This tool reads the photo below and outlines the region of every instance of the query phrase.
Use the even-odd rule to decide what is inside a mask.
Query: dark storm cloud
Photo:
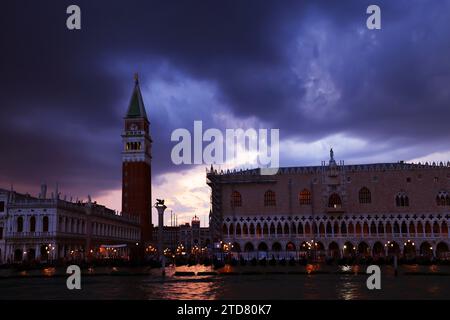
[[[157,174],[181,169],[170,164],[170,133],[177,127],[192,128],[192,120],[201,119],[209,126],[221,126],[212,114],[223,112],[239,120],[253,117],[262,124],[281,129],[281,137],[309,142],[337,133],[358,137],[379,147],[348,153],[356,158],[367,157],[378,150],[394,149],[409,146],[408,155],[414,157],[437,151],[448,151],[450,100],[448,86],[450,78],[450,31],[447,14],[450,8],[449,1],[430,2],[414,1],[379,1],[382,11],[382,30],[370,31],[365,28],[367,1],[38,1],[7,1],[1,11],[0,137],[0,183],[7,186],[11,180],[20,185],[36,184],[41,181],[58,182],[77,194],[120,187],[120,161],[122,118],[131,92],[133,71],[141,72],[144,97],[150,119],[154,143],[153,173]],[[82,31],[70,32],[65,27],[66,7],[75,2],[82,9]],[[186,99],[170,98],[175,92],[181,92],[187,83],[191,85],[199,96],[186,92]],[[199,94],[212,88],[215,94],[209,101]],[[158,88],[169,93],[154,92]],[[165,94],[165,102],[157,99]],[[162,89],[154,83],[163,83]]]

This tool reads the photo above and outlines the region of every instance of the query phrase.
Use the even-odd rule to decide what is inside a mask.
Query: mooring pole
[[[155,205],[155,207],[158,212],[158,255],[161,262],[162,268],[162,276],[165,276],[165,258],[163,250],[163,239],[164,235],[163,231],[164,225],[164,218],[163,214],[166,209],[168,207],[164,205],[164,200],[158,199]]]

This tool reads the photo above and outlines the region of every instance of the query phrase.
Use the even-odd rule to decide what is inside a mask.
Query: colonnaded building
[[[47,188],[44,184],[38,197],[7,190],[0,189],[0,263],[30,261],[76,260],[91,257],[95,258],[106,257],[119,257],[124,258],[129,256],[141,239],[139,217],[132,215],[121,214],[89,200],[85,202],[61,199],[57,190],[48,197]]]
[[[207,173],[207,182],[211,189],[212,211],[210,217],[210,225],[213,241],[223,241],[232,254],[247,258],[260,257],[298,257],[313,252],[323,257],[362,256],[371,255],[375,257],[393,255],[409,257],[422,256],[447,258],[449,253],[450,183],[450,163],[412,164],[403,162],[351,165],[345,165],[343,161],[336,163],[332,149],[329,161],[316,166],[281,168],[276,175],[260,175],[259,169],[229,172],[217,171],[212,167]]]

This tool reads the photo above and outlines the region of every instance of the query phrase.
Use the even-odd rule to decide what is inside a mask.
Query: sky
[[[336,159],[349,163],[363,163],[409,161],[450,161],[450,20],[450,1],[425,1],[413,0],[375,1],[381,8],[381,30],[368,30],[366,9],[374,1],[255,1],[246,0],[150,1],[63,1],[38,1],[8,0],[3,2],[0,11],[0,186],[37,195],[41,183],[47,183],[51,192],[57,183],[61,192],[75,198],[86,199],[89,193],[94,200],[117,210],[121,209],[121,160],[123,120],[133,88],[133,74],[138,71],[143,98],[149,118],[152,140],[152,198],[165,198],[170,210],[178,214],[178,222],[188,222],[194,214],[201,218],[202,225],[207,221],[210,191],[205,182],[205,165],[174,165],[169,154],[175,144],[169,138],[176,128],[193,129],[194,120],[202,120],[204,128],[266,128],[280,129],[280,161],[282,166],[319,165],[322,160],[328,160],[330,146],[334,149]],[[66,8],[73,3],[81,8],[81,30],[68,30]]]

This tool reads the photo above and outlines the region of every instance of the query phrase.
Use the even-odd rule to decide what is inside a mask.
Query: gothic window
[[[310,205],[311,203],[312,198],[311,193],[308,189],[304,188],[299,194],[299,201],[300,205]]]
[[[268,227],[266,223],[264,223],[263,229],[263,233],[264,235],[268,235],[269,233]]]
[[[332,227],[330,222],[327,222],[326,229],[326,231],[327,235],[331,235],[332,233]]]
[[[284,225],[284,235],[289,235],[289,227],[287,223],[285,224]]]
[[[417,230],[418,236],[422,236],[424,232],[423,225],[421,222],[418,222],[417,226]]]
[[[377,233],[376,225],[372,220],[372,222],[370,226],[370,231],[371,235],[376,235]]]
[[[273,235],[275,234],[275,227],[273,223],[270,225],[270,234]]]
[[[430,236],[431,234],[431,224],[427,221],[425,225],[425,232],[427,236]]]
[[[378,227],[378,233],[379,235],[383,235],[385,233],[384,226],[382,222],[379,222]]]
[[[433,227],[433,232],[436,236],[437,235],[440,233],[440,227],[438,223],[436,222],[434,222]]]
[[[446,222],[444,221],[441,226],[441,232],[443,236],[447,237],[448,235],[448,226]]]
[[[270,190],[269,190],[265,192],[264,197],[264,206],[276,206],[276,195],[274,191]]]
[[[241,207],[242,205],[242,198],[241,194],[237,191],[233,191],[231,195],[231,207]]]
[[[261,227],[262,226],[258,223],[256,227],[256,234],[257,236],[261,236],[262,232]]]
[[[347,233],[347,227],[345,223],[343,221],[341,224],[341,233],[342,235],[346,235]]]
[[[409,199],[405,192],[401,192],[397,194],[396,199],[396,206],[399,207],[405,207],[409,206]]]
[[[236,227],[236,235],[239,236],[241,235],[241,227],[239,223],[238,223]]]
[[[300,223],[298,224],[298,228],[297,231],[298,229],[298,234],[303,235],[304,231],[302,223]]]
[[[439,206],[450,206],[450,197],[448,193],[444,191],[440,191],[436,197],[436,204]]]
[[[330,208],[340,208],[342,204],[341,199],[338,194],[334,193],[329,197],[328,206]]]
[[[395,234],[399,234],[400,232],[400,227],[398,222],[396,221],[395,220],[394,227],[394,232]]]
[[[359,194],[359,203],[362,204],[367,204],[371,203],[371,193],[369,189],[365,187],[364,187],[360,189]]]
[[[282,235],[283,231],[282,228],[281,223],[278,223],[277,228],[277,235]]]
[[[348,228],[348,233],[350,234],[354,234],[354,226],[352,222],[350,222]]]
[[[408,231],[406,223],[403,221],[401,225],[401,231],[402,235],[406,235],[408,233],[407,229]]]
[[[319,232],[321,236],[322,234],[322,237],[325,233],[325,228],[323,223],[321,222],[319,225]]]
[[[334,234],[336,235],[340,233],[339,226],[338,222],[336,220],[334,223]]]
[[[368,222],[364,222],[363,227],[363,233],[366,237],[369,233],[369,227],[367,223]]]
[[[255,228],[253,224],[250,224],[250,235],[255,235]]]
[[[304,230],[306,235],[312,234],[311,233],[310,225],[307,221],[305,225],[305,230]]]
[[[410,222],[409,229],[409,233],[411,236],[415,236],[416,234],[416,232],[415,227],[413,222]]]
[[[291,227],[290,231],[291,229],[291,234],[293,234],[293,235],[297,233],[297,227],[295,223],[293,222],[291,223]]]

